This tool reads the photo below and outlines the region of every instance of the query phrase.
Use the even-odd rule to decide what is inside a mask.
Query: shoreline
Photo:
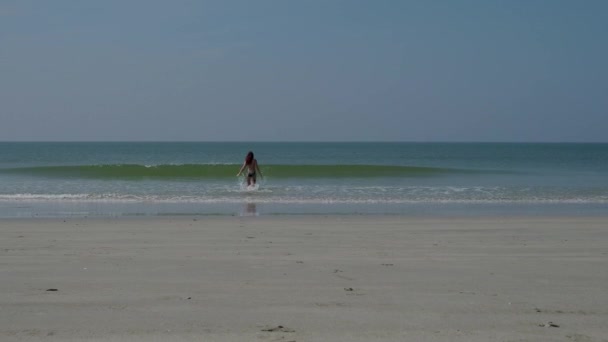
[[[539,213],[529,214],[500,214],[488,213],[484,215],[469,214],[439,215],[424,214],[414,215],[395,213],[364,213],[355,212],[351,213],[268,213],[256,215],[241,215],[233,213],[189,213],[133,214],[110,216],[97,215],[75,216],[57,216],[49,217],[43,216],[21,217],[0,217],[0,224],[14,222],[25,222],[30,221],[43,223],[65,223],[69,221],[83,223],[101,223],[112,221],[116,223],[134,221],[149,221],[153,223],[157,221],[172,221],[179,222],[183,221],[218,220],[251,220],[251,222],[260,221],[284,220],[305,221],[310,219],[327,220],[337,219],[342,220],[366,220],[372,222],[379,220],[383,222],[398,221],[403,223],[431,221],[449,223],[460,223],[484,221],[494,222],[513,221],[545,221],[549,220],[583,222],[593,220],[608,221],[608,212],[595,215],[575,214],[568,213],[556,214]]]
[[[165,217],[199,216],[208,217],[258,216],[262,217],[283,216],[398,216],[406,218],[442,217],[446,218],[453,217],[463,218],[488,217],[608,217],[608,203],[440,203],[426,202],[403,204],[378,203],[374,204],[343,204],[335,203],[303,204],[261,203],[253,200],[240,203],[217,203],[211,204],[189,203],[159,203],[137,202],[132,203],[112,202],[55,202],[51,201],[31,202],[0,202],[0,219],[15,218],[92,218]]]
[[[401,341],[405,340],[442,341],[607,341],[608,296],[605,291],[608,275],[603,270],[608,262],[608,217],[412,217],[397,215],[281,215],[249,217],[211,216],[173,216],[102,218],[26,218],[0,219],[0,261],[0,341]]]

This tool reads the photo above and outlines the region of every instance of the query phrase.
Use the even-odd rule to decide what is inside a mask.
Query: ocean
[[[540,143],[319,143],[163,142],[1,142],[0,147],[0,217],[90,217],[157,215],[237,215],[342,214],[387,214],[433,216],[489,215],[605,215],[608,211],[608,144]],[[250,189],[243,185],[244,179],[235,176],[249,150],[254,152],[263,174],[256,188]]]

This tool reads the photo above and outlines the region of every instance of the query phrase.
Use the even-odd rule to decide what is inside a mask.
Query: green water
[[[173,165],[158,165],[150,166],[125,164],[117,165],[89,165],[67,166],[49,166],[8,168],[0,170],[0,173],[8,174],[50,177],[88,178],[107,179],[143,179],[147,178],[162,179],[219,179],[234,178],[236,170],[240,168],[241,164],[195,164]],[[298,179],[321,178],[371,178],[394,177],[428,176],[451,173],[463,173],[468,171],[462,170],[428,167],[420,167],[373,165],[271,165],[263,165],[261,169],[265,176],[275,178],[294,178]]]

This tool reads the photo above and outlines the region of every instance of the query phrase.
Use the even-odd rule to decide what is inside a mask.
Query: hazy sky
[[[298,1],[106,0],[101,1],[61,0],[0,0],[0,141],[23,140],[72,140],[303,141],[608,141],[608,0],[526,0],[364,1],[302,0]]]

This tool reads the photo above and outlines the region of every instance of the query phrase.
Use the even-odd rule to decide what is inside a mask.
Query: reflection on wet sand
[[[246,204],[243,211],[242,210],[241,216],[258,216],[257,208],[256,203],[246,203]]]

